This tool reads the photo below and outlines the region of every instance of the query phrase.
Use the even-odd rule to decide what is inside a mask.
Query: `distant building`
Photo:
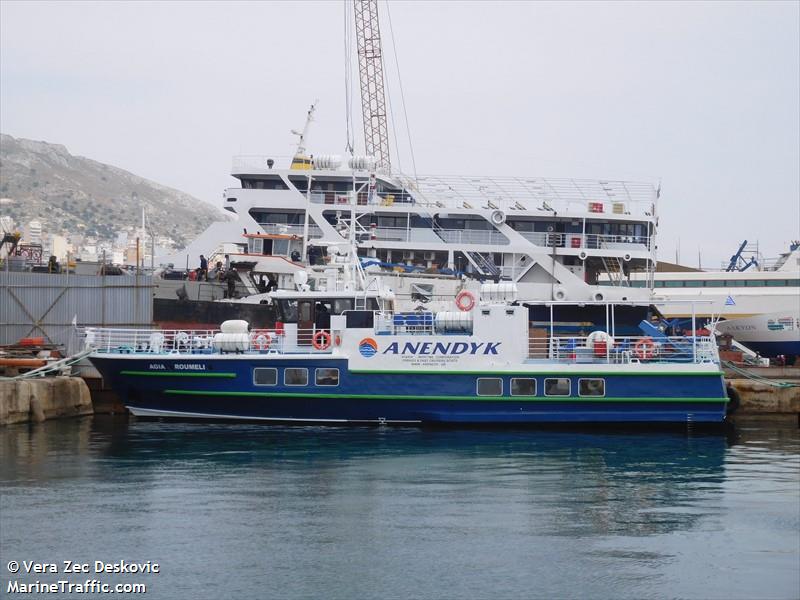
[[[62,262],[66,260],[71,249],[71,247],[65,237],[60,235],[52,234],[49,236],[48,245],[47,256],[56,256],[57,260]]]
[[[24,227],[23,240],[29,244],[42,244],[42,237],[43,229],[42,222],[38,220],[32,220]]]
[[[1,217],[0,218],[0,234],[5,233],[13,233],[15,230],[15,223],[12,217],[6,215]]]

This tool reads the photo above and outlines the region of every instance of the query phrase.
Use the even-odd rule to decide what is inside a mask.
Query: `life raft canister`
[[[458,309],[464,312],[469,312],[474,308],[475,304],[475,298],[473,294],[466,290],[462,290],[456,297],[455,302]]]
[[[634,355],[641,360],[648,360],[653,358],[656,353],[656,345],[652,338],[646,337],[637,342],[634,346]]]
[[[324,331],[317,331],[314,335],[312,339],[312,344],[315,349],[320,350],[325,350],[330,347],[331,343],[331,336],[328,332]]]

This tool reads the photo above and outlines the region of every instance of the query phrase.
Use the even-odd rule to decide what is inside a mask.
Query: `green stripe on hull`
[[[199,377],[222,378],[235,378],[237,374],[230,372],[210,372],[156,371],[123,370],[119,374],[134,376],[148,376],[171,377]]]
[[[603,371],[479,371],[438,371],[424,370],[420,371],[414,370],[412,375],[482,375],[505,376],[618,376],[707,376],[723,377],[724,373],[720,371],[708,372],[675,371],[671,372],[625,372]],[[349,373],[360,374],[409,374],[409,370],[350,370]]]
[[[598,397],[553,397],[508,396],[502,397],[478,396],[428,396],[424,397],[404,395],[364,394],[297,393],[271,392],[208,391],[198,390],[179,390],[167,389],[164,393],[174,395],[219,396],[258,397],[315,398],[336,398],[359,399],[388,400],[413,400],[424,401],[433,400],[454,401],[523,402],[656,402],[679,403],[714,403],[718,402],[727,403],[728,397],[714,398],[679,398],[657,397],[622,398]]]

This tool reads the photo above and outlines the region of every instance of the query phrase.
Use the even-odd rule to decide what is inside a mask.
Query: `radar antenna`
[[[378,15],[378,0],[354,0],[355,27],[361,92],[362,110],[366,153],[376,159],[378,169],[387,172],[391,171],[386,103],[384,85],[383,60]]]

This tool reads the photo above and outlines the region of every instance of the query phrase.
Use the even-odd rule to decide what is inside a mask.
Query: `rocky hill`
[[[141,224],[142,209],[144,205],[151,226],[157,236],[171,239],[176,247],[183,247],[212,222],[226,219],[223,212],[185,193],[158,184],[121,169],[86,158],[71,155],[65,146],[0,134],[0,215],[10,215],[18,225],[34,219],[42,220],[44,232],[66,234],[82,233],[103,240],[113,240],[119,232]]]

